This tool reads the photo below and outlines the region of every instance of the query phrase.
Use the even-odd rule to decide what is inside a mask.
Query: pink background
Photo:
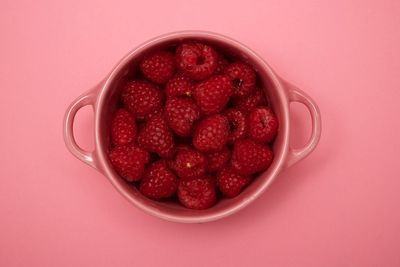
[[[0,120],[1,124],[0,143],[0,266],[291,266],[400,266],[400,158],[400,125],[398,101],[400,97],[400,0],[372,0],[304,1],[294,0],[242,1],[188,0],[158,1],[22,1],[2,0],[0,12]],[[222,33],[245,43],[265,58],[278,73],[310,94],[320,106],[323,122],[323,132],[320,144],[310,157],[279,176],[273,185],[260,199],[238,214],[217,222],[198,225],[184,225],[167,222],[148,216],[131,205],[117,193],[102,175],[74,158],[67,152],[62,139],[62,120],[65,109],[73,99],[101,79],[124,54],[140,43],[156,35],[183,29],[201,29]],[[88,107],[79,113],[76,124],[78,142],[88,149],[92,148],[93,115]],[[310,127],[307,112],[300,104],[295,104],[292,111],[296,136],[292,141],[297,147],[304,143]]]

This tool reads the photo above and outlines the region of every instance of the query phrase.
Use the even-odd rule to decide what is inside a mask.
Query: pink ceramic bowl
[[[114,68],[107,77],[96,86],[78,97],[67,109],[64,120],[64,138],[67,147],[72,154],[82,161],[93,167],[106,176],[118,191],[133,204],[144,211],[157,217],[176,222],[191,223],[198,223],[216,220],[234,213],[247,206],[263,193],[280,172],[304,158],[311,153],[319,141],[321,130],[321,121],[318,107],[310,97],[300,90],[282,79],[271,69],[267,63],[254,52],[242,44],[223,35],[200,31],[184,31],[167,34],[153,39],[139,46],[125,56]],[[107,155],[109,144],[109,128],[111,116],[116,107],[120,88],[120,84],[131,78],[132,69],[137,69],[137,65],[144,53],[157,48],[176,44],[181,41],[194,39],[207,43],[219,48],[223,51],[241,58],[253,65],[258,73],[262,87],[267,88],[265,92],[280,122],[280,129],[273,147],[275,156],[272,164],[269,169],[252,182],[240,195],[232,199],[223,199],[214,206],[206,210],[191,210],[174,203],[166,203],[153,201],[141,195],[137,189],[124,181],[114,170],[109,161]],[[289,131],[290,121],[289,106],[290,102],[300,102],[308,108],[312,119],[312,134],[306,146],[300,149],[291,149],[289,141]],[[73,128],[74,118],[78,110],[88,104],[94,108],[95,124],[95,151],[85,151],[78,146],[73,135]]]

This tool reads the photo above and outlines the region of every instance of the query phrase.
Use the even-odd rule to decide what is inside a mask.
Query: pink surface
[[[3,95],[0,99],[1,144],[0,165],[0,266],[127,266],[224,266],[400,266],[400,230],[400,198],[399,119],[400,109],[397,102],[400,96],[400,2],[396,0],[374,1],[336,1],[329,4],[325,1],[248,1],[244,2],[220,1],[217,6],[210,1],[120,2],[105,3],[72,1],[61,3],[50,1],[6,1],[2,2],[0,13],[0,89]],[[262,55],[278,73],[311,95],[320,106],[323,122],[323,134],[320,144],[310,157],[281,174],[265,194],[246,209],[226,219],[201,225],[185,225],[167,222],[148,216],[131,205],[117,193],[102,175],[76,159],[66,150],[62,138],[62,119],[66,108],[74,98],[100,80],[128,50],[151,37],[180,29],[199,29],[219,32],[243,42]],[[92,146],[92,113],[87,109],[78,114],[77,139],[87,149]],[[293,140],[298,146],[305,142],[309,120],[308,115],[300,105],[293,105],[294,126],[299,134]]]

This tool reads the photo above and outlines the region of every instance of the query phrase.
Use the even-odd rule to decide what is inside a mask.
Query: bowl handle
[[[321,117],[319,109],[313,99],[304,92],[288,82],[284,81],[286,88],[287,95],[289,102],[298,102],[304,104],[307,108],[311,116],[312,122],[312,132],[310,137],[307,143],[303,148],[295,149],[289,146],[289,150],[285,166],[287,168],[293,165],[307,156],[314,150],[318,143],[320,139],[321,131]]]
[[[97,86],[86,92],[74,100],[70,105],[66,111],[64,118],[63,127],[63,131],[64,141],[68,150],[77,158],[92,167],[98,170],[98,166],[96,163],[95,151],[90,152],[82,149],[77,143],[74,136],[73,127],[75,116],[76,114],[82,107],[90,105],[95,111],[95,105],[97,97],[98,91],[98,86]]]

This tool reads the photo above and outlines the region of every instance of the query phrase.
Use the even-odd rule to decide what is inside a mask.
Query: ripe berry
[[[176,68],[175,58],[173,54],[169,52],[165,51],[157,51],[148,55],[141,61],[140,65],[140,69],[145,77],[149,80],[156,83],[161,84],[165,83],[174,75]]]
[[[220,190],[223,194],[225,196],[229,198],[232,198],[238,195],[246,185],[250,182],[252,176],[248,175],[241,175],[236,172],[232,167],[226,167],[220,171],[217,176],[217,183]]]
[[[152,112],[147,115],[146,116],[146,120],[148,120],[155,116],[161,115],[164,114],[164,107],[161,107]]]
[[[142,80],[133,80],[135,81],[128,82],[123,89],[121,96],[124,105],[136,118],[140,119],[144,119],[150,114],[158,109],[160,109],[162,105],[163,95],[161,91],[158,87],[154,85],[149,82]]]
[[[179,97],[181,98],[169,98],[166,103],[165,108],[165,117],[171,129],[178,135],[183,137],[190,136],[192,132],[195,121],[200,118],[200,110],[193,100],[189,98]]]
[[[213,114],[222,111],[228,102],[232,93],[232,88],[230,84],[229,78],[225,75],[217,75],[213,76],[207,80],[202,82],[197,85],[194,91],[194,97],[198,106],[204,114]]]
[[[259,142],[271,142],[275,137],[277,133],[278,127],[278,120],[272,110],[268,107],[256,107],[248,116],[249,133],[249,137]]]
[[[177,74],[171,79],[167,82],[165,92],[167,97],[176,97],[183,96],[192,97],[194,92],[195,84],[191,79],[186,76],[182,74]]]
[[[168,158],[172,156],[174,152],[174,139],[172,133],[169,128],[167,123],[162,115],[156,115],[148,120],[139,131],[138,140],[139,146],[150,152],[157,153],[160,157],[164,158]]]
[[[267,103],[264,91],[262,89],[256,88],[253,92],[253,93],[246,97],[233,99],[233,103],[234,107],[240,110],[245,114],[247,114],[256,107],[259,106],[265,106],[268,104]]]
[[[185,144],[178,143],[175,148],[175,152],[174,157],[168,160],[167,159],[167,164],[170,169],[176,172],[176,156],[180,151],[188,149],[192,149],[191,148],[189,145]]]
[[[250,139],[245,139],[243,140],[239,140],[235,142],[232,154],[232,158],[231,163],[232,167],[240,174],[245,175],[250,175],[259,172],[265,171],[269,167],[272,162],[273,158],[273,153],[270,148],[266,145],[261,144],[254,141]]]
[[[224,73],[228,75],[230,78],[233,91],[233,95],[235,98],[244,97],[248,96],[253,90],[255,86],[256,80],[256,76],[255,72],[252,67],[247,64],[243,62],[238,61],[231,64],[225,68]]]
[[[151,164],[146,170],[143,176],[140,186],[140,192],[146,196],[153,199],[158,199],[167,198],[173,195],[176,191],[178,182],[176,176],[168,169],[167,165],[164,160],[160,160]]]
[[[231,154],[230,150],[225,146],[221,151],[209,153],[206,156],[208,160],[207,171],[210,172],[215,172],[220,170],[226,165],[230,158]]]
[[[212,206],[216,201],[216,196],[215,183],[211,176],[207,176],[200,177],[191,179],[180,179],[178,186],[178,197],[181,204],[188,208],[193,209],[199,210],[208,208]]]
[[[229,133],[229,124],[227,119],[225,116],[218,114],[212,115],[200,121],[195,130],[192,141],[195,148],[200,151],[205,152],[213,152],[222,150],[227,142]]]
[[[245,116],[240,110],[236,109],[230,109],[225,112],[225,114],[229,122],[230,130],[229,136],[228,137],[228,141],[229,143],[233,143],[237,140],[245,137],[246,133],[246,127],[247,129],[246,122],[246,118]]]
[[[190,148],[185,149],[181,149],[177,154],[175,158],[174,169],[180,178],[192,178],[199,177],[203,176],[206,170],[207,162],[207,158],[200,152]]]
[[[195,42],[191,42],[189,43],[184,43],[179,46],[176,51],[176,57],[178,68],[186,75],[191,78],[195,80],[202,80],[208,78],[215,70],[217,66],[217,62],[218,56],[214,49],[207,45],[201,43]]]
[[[128,181],[135,181],[140,180],[143,172],[145,164],[149,162],[149,154],[144,150],[138,147],[131,145],[124,146],[119,146],[112,149],[109,153],[109,158],[111,163],[115,169],[118,174]]]
[[[137,128],[136,123],[134,118],[127,110],[123,109],[118,109],[114,114],[111,124],[111,138],[112,144],[117,145],[125,145],[129,144],[133,142],[136,136],[137,132]]]

